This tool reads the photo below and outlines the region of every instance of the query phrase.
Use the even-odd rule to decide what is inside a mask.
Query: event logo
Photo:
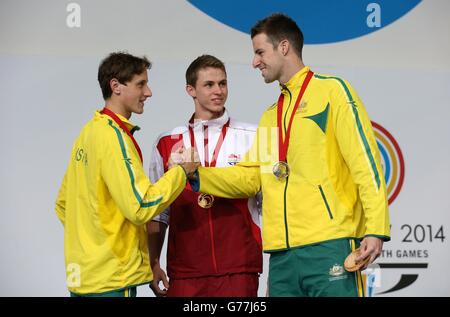
[[[402,273],[399,281],[394,286],[387,290],[379,293],[376,295],[386,294],[401,290],[411,285],[418,279],[419,275],[418,273],[410,274],[404,274]],[[428,263],[379,263],[378,266],[383,269],[428,269]]]
[[[380,151],[382,164],[384,171],[384,175],[387,187],[388,199],[390,205],[398,195],[402,187],[405,174],[405,166],[403,156],[400,147],[394,138],[387,130],[377,123],[372,121],[372,126],[373,126],[378,147]]]
[[[228,157],[228,164],[233,166],[237,164],[241,160],[241,156],[238,154],[230,154]]]
[[[306,1],[279,0],[269,1],[252,0],[240,1],[221,1],[187,0],[194,6],[209,16],[230,27],[245,33],[250,33],[251,27],[259,20],[275,12],[285,13],[295,20],[304,33],[305,44],[321,44],[332,43],[357,38],[379,30],[394,22],[406,14],[419,4],[422,0],[404,0],[400,1],[384,0],[361,0],[357,1],[351,0],[330,1],[326,0]]]

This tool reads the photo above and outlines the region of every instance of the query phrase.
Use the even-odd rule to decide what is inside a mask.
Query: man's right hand
[[[177,165],[181,165],[184,170],[188,178],[190,179],[200,165],[201,165],[200,160],[198,153],[194,148],[190,148],[186,149],[182,147],[176,151],[172,153],[169,159],[168,166],[169,169]]]
[[[155,264],[152,268],[153,274],[153,279],[150,283],[150,287],[154,293],[156,297],[166,297],[169,286],[169,284],[166,273],[160,268],[159,264]],[[165,289],[161,289],[159,285],[160,282],[162,282]]]

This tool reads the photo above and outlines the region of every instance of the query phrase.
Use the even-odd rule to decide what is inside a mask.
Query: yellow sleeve
[[[231,167],[211,168],[199,167],[197,175],[198,177],[196,181],[190,182],[194,191],[210,194],[218,197],[229,198],[246,198],[255,196],[261,189],[260,165],[258,153],[258,132],[253,141],[252,145],[249,150],[244,156],[243,160],[235,166]]]
[[[358,187],[359,194],[363,207],[365,221],[364,236],[377,236],[389,241],[390,233],[390,228],[385,179],[381,164],[380,156],[373,130],[369,117],[360,99],[352,87],[346,81],[339,79],[340,88],[331,96],[331,101],[336,107],[332,112],[336,136],[341,152],[350,170],[353,180]]]
[[[62,224],[65,225],[65,219],[66,199],[66,193],[67,175],[68,171],[66,171],[66,173],[64,177],[60,188],[59,191],[55,205],[55,210],[58,217]]]
[[[219,197],[228,198],[246,198],[254,196],[260,191],[261,187],[260,171],[258,166],[247,166],[237,165],[233,167],[211,168],[199,167],[198,172],[199,192],[206,193]]]
[[[152,184],[144,170],[142,164],[133,144],[123,132],[110,123],[110,127],[114,130],[109,136],[104,148],[103,160],[101,164],[101,174],[105,182],[112,197],[125,217],[136,225],[144,224],[160,213],[172,203],[184,189],[186,182],[186,176],[182,166],[176,166],[164,174],[156,183]]]

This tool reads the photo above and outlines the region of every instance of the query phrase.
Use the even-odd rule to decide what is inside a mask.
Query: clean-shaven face
[[[144,104],[145,100],[153,95],[148,84],[148,77],[147,70],[146,70],[138,75],[134,75],[130,81],[124,84],[121,84],[121,90],[120,94],[121,102],[123,106],[125,111],[131,113],[142,114],[144,110]]]
[[[222,69],[218,68],[207,67],[199,70],[197,74],[197,81],[195,87],[188,85],[187,90],[190,96],[194,97],[196,104],[196,112],[206,113],[215,117],[223,112],[225,103],[228,95],[228,90],[226,73]]]
[[[282,55],[279,51],[277,47],[275,49],[272,43],[269,39],[266,34],[260,33],[253,37],[252,40],[254,55],[252,66],[259,69],[266,83],[270,83],[276,80],[280,80],[283,62]]]

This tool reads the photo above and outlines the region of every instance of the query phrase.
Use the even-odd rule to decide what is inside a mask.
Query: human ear
[[[191,85],[186,85],[186,91],[191,97],[195,98],[196,96],[196,92],[195,88]]]
[[[110,87],[112,92],[117,95],[120,95],[121,91],[120,82],[115,78],[114,78],[110,80]]]
[[[285,56],[286,56],[289,50],[290,46],[290,45],[289,41],[285,40],[283,40],[279,43],[279,47],[282,55]]]

